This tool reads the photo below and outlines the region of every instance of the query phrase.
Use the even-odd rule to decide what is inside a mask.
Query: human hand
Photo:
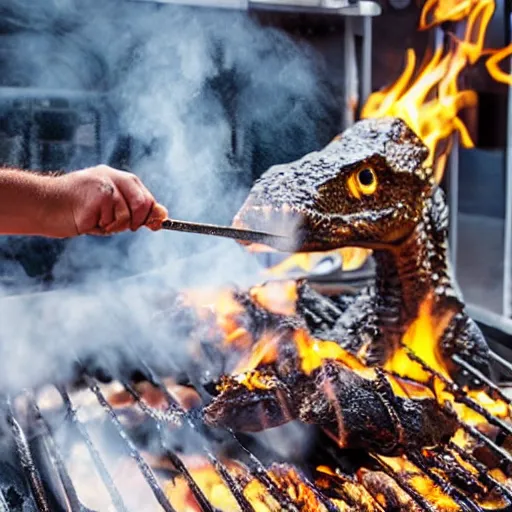
[[[74,172],[52,179],[53,184],[56,188],[58,197],[53,203],[53,210],[48,217],[52,236],[67,237],[85,234],[98,235],[106,235],[130,229],[134,232],[144,225],[153,230],[160,230],[161,222],[169,216],[166,208],[159,204],[137,176],[127,172],[120,171],[104,165],[94,167]]]

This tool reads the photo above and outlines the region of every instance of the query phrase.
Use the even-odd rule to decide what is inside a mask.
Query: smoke
[[[255,176],[270,165],[290,161],[324,145],[336,132],[337,101],[327,85],[319,56],[277,30],[260,26],[244,13],[161,6],[121,0],[0,0],[0,19],[5,30],[0,39],[0,79],[4,85],[101,94],[100,108],[107,118],[102,128],[106,162],[115,165],[120,140],[131,141],[129,169],[139,175],[160,202],[166,205],[174,218],[229,223]],[[81,237],[62,244],[39,240],[36,251],[32,240],[7,238],[0,240],[0,379],[3,392],[42,386],[43,382],[67,381],[75,375],[77,361],[115,376],[119,370],[137,366],[141,354],[152,364],[186,370],[189,339],[186,318],[173,317],[161,323],[154,320],[162,304],[172,302],[174,291],[192,286],[246,286],[260,279],[259,262],[234,242],[166,232],[154,233],[143,230],[107,238]],[[38,266],[51,276],[51,286],[35,277],[25,260],[33,260],[42,253]],[[118,437],[101,449],[104,455],[117,462]],[[79,153],[68,160],[67,171],[86,165]],[[127,484],[124,490],[134,501],[139,492]],[[21,263],[11,256],[16,253],[23,256]]]
[[[167,206],[174,218],[229,223],[256,173],[272,164],[286,162],[323,145],[335,132],[335,99],[324,78],[321,60],[312,50],[296,43],[279,30],[261,27],[245,13],[197,9],[118,0],[3,0],[0,10],[1,21],[12,31],[1,38],[0,45],[7,57],[1,61],[3,85],[100,93],[106,106],[105,147],[113,152],[121,136],[133,142],[129,169],[139,175],[158,200]],[[13,388],[38,384],[55,376],[71,375],[74,356],[85,352],[106,358],[129,341],[140,348],[156,337],[150,322],[154,312],[151,297],[156,291],[179,289],[190,285],[237,284],[258,280],[259,263],[233,242],[167,232],[153,233],[143,230],[104,239],[82,237],[68,242],[57,253],[50,273],[57,291],[2,299],[0,329],[0,370],[3,384]],[[4,275],[24,286],[30,281],[35,292],[42,288],[15,263],[4,264]],[[177,357],[184,349],[174,333],[168,332],[159,337],[161,346]],[[81,166],[80,159],[74,159],[68,171]],[[121,278],[139,275],[135,284]],[[9,295],[12,288],[4,286],[0,294]]]

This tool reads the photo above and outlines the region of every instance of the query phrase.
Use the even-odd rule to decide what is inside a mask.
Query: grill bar
[[[173,414],[164,413],[157,411],[145,403],[141,396],[133,386],[127,381],[123,379],[121,383],[125,389],[135,401],[142,411],[158,423],[168,422],[174,423],[178,426],[182,425],[181,424],[181,419],[184,415],[184,412],[180,411],[176,414],[177,411],[173,411]]]
[[[512,465],[512,456],[506,451],[491,440],[475,428],[471,426],[461,422],[461,427],[470,435],[484,444],[490,449],[497,455],[501,458],[501,465],[505,467],[508,471],[508,467],[505,465],[505,461],[508,465]]]
[[[113,504],[118,512],[128,512],[126,505],[100,455],[96,449],[87,431],[82,423],[78,420],[76,412],[72,405],[70,397],[64,388],[60,386],[56,386],[65,406],[69,420],[85,444],[94,463],[99,475],[102,479],[108,492]]]
[[[178,471],[182,474],[202,511],[207,512],[214,512],[214,510],[206,497],[192,477],[186,466],[176,454],[171,450],[169,450],[162,434],[162,431],[165,425],[164,420],[160,417],[154,414],[154,412],[142,399],[137,391],[130,383],[123,381],[122,383],[126,390],[134,399],[140,408],[154,419],[157,423],[160,441],[160,443],[165,452],[166,457],[169,459],[176,469]]]
[[[512,374],[512,363],[509,362],[499,355],[492,351],[489,351],[489,357],[506,369]]]
[[[215,469],[224,482],[243,512],[253,512],[254,510],[252,506],[245,496],[237,481],[234,480],[227,469],[203,443],[203,450]],[[162,392],[167,401],[169,407],[180,414],[180,416],[185,417],[190,428],[197,433],[198,425],[190,415],[186,414],[168,391],[157,375],[152,371],[147,363],[141,361],[145,369],[149,370],[149,376],[153,385]],[[136,400],[143,410],[150,409],[143,401],[135,389],[130,385],[125,382],[123,384],[132,397]],[[207,502],[206,498],[195,483],[194,486],[200,493],[199,502]],[[187,481],[193,481],[192,476],[187,472],[188,476]],[[190,491],[194,492],[193,487]]]
[[[245,453],[249,460],[249,464],[248,465],[253,475],[266,487],[268,491],[281,507],[286,507],[286,510],[293,512],[298,512],[297,508],[286,495],[280,492],[273,480],[269,476],[268,472],[263,465],[254,454],[243,445],[232,431],[229,430],[238,447]]]
[[[155,422],[164,454],[183,477],[202,511],[215,512],[213,507],[197,484],[180,457],[168,445],[164,433],[169,423],[188,426],[201,437],[204,453],[233,496],[242,512],[254,512],[254,506],[245,495],[245,480],[215,456],[208,447],[211,442],[208,436],[200,435],[206,427],[195,412],[186,412],[177,402],[162,381],[146,363],[141,361],[150,383],[163,393],[168,407],[165,412],[150,406],[129,381],[121,380],[123,386],[143,412]],[[480,491],[495,490],[512,505],[512,492],[492,476],[486,467],[463,449],[451,442],[444,449],[407,452],[408,459],[427,477],[453,500],[463,512],[476,512],[481,510],[480,505],[469,496],[480,496]],[[111,421],[129,454],[134,460],[158,502],[165,512],[175,512],[152,470],[124,428],[119,418],[95,379],[84,373],[83,379]],[[52,428],[43,415],[32,393],[25,392],[29,407],[28,419],[43,427],[43,439],[48,441],[48,451],[53,467],[59,475],[71,512],[88,512],[79,499],[53,435]],[[22,467],[38,509],[43,512],[51,511],[39,471],[34,464],[27,438],[15,415],[10,398],[5,399],[8,423],[11,429]],[[63,400],[69,418],[84,440],[117,509],[123,512],[127,509],[113,481],[89,436],[85,427],[78,419],[70,398],[64,387],[56,386]],[[299,510],[285,492],[280,489],[260,460],[240,441],[232,430],[225,429],[230,436],[249,461],[247,475],[259,480],[284,510]],[[430,374],[439,379],[454,398],[484,417],[488,422],[497,426],[504,432],[512,434],[512,428],[471,399],[463,389],[426,364],[408,348],[403,346],[408,356]],[[402,475],[373,453],[369,457],[423,510],[433,512],[437,509],[414,489]],[[490,395],[507,403],[512,403],[492,381],[457,355],[453,355],[453,361],[488,388]],[[461,428],[494,451],[510,469],[512,462],[512,456],[475,428],[459,420]],[[304,477],[303,481],[310,488],[327,510],[335,510],[334,506],[328,498]],[[0,512],[9,510],[6,500],[0,493]],[[463,466],[461,461],[472,465],[478,472],[473,473]],[[455,474],[451,479],[445,479],[439,471],[448,475]],[[444,455],[449,455],[451,459],[445,459]]]
[[[71,480],[57,446],[55,442],[49,425],[43,416],[34,398],[31,393],[26,392],[25,395],[34,418],[42,427],[46,443],[52,462],[58,473],[68,501],[71,512],[81,512],[84,508],[78,497],[76,490]]]
[[[503,422],[503,421],[490,413],[476,402],[467,396],[463,389],[453,382],[449,380],[428,365],[408,348],[402,345],[411,359],[421,365],[422,369],[439,379],[454,396],[455,400],[467,406],[482,416],[490,423],[500,428],[504,432],[512,436],[512,427]],[[459,423],[463,423],[460,419]]]
[[[341,474],[345,474],[341,468],[343,465],[343,463],[335,452],[332,446],[327,447],[318,447],[327,458],[329,458],[325,460],[331,459],[330,463],[336,466],[336,474],[339,470]],[[358,510],[359,505],[357,501],[347,493],[343,488],[337,489],[342,495],[344,501],[351,507],[355,510]],[[383,510],[381,505],[376,499],[370,491],[363,485],[361,486],[367,491],[368,495],[372,500],[377,510]],[[377,460],[376,456],[372,458],[380,467],[381,465],[380,461]],[[408,492],[403,489],[405,493]],[[387,471],[385,472],[390,476]]]
[[[231,475],[225,466],[218,461],[215,457],[209,454],[208,456],[210,461],[225,483],[234,497],[242,512],[255,512],[251,504],[248,500],[243,493],[243,490],[240,485]]]
[[[248,466],[252,475],[260,481],[267,489],[270,494],[279,504],[282,507],[290,512],[298,512],[297,508],[289,498],[281,493],[274,482],[270,477],[267,470],[254,454],[244,446],[230,429],[226,429],[231,438],[248,458]],[[194,432],[198,432],[201,425],[196,418],[184,412],[174,398],[169,392],[161,380],[150,367],[145,360],[139,357],[138,359],[145,374],[151,384],[161,391],[167,402],[169,407],[185,418],[189,426]],[[214,456],[204,443],[202,447],[205,454],[210,458]]]
[[[477,379],[483,383],[487,386],[493,398],[501,400],[511,406],[512,402],[493,382],[478,370],[469,364],[457,355],[456,354],[452,356],[452,360],[458,365],[471,374]]]
[[[181,472],[194,496],[196,500],[202,511],[207,512],[215,512],[213,508],[208,500],[197,484],[184,464],[179,457],[170,450],[166,449],[165,453],[166,455],[178,471]]]
[[[394,480],[397,484],[420,508],[426,512],[436,512],[436,509],[399,474],[389,465],[376,455],[372,455],[371,457],[377,464],[382,471]]]
[[[21,427],[14,415],[11,402],[9,398],[6,399],[7,413],[7,421],[11,429],[23,472],[26,478],[39,511],[42,512],[51,512],[43,485],[41,477],[34,463],[30,450],[29,444]]]
[[[329,512],[339,512],[339,510],[330,500],[317,490],[316,486],[303,474],[301,472],[300,478],[304,484],[308,486],[310,491],[314,494],[316,498],[325,508]],[[369,492],[369,495],[373,497]]]
[[[443,479],[434,471],[429,466],[429,461],[426,459],[419,453],[415,451],[412,451],[407,454],[408,458],[451,498],[465,512],[481,512],[481,507],[468,498],[460,491],[449,482]]]
[[[452,475],[452,479],[454,476],[457,480],[456,486],[466,492],[475,494],[484,490],[476,475],[472,474],[457,461],[449,451],[445,449],[441,449],[439,452],[435,451],[428,451],[428,454],[425,460],[432,464],[436,468],[448,474],[452,473]],[[447,455],[451,461],[455,465],[451,468],[449,463],[446,459]],[[457,476],[453,475],[457,471]]]
[[[99,403],[110,418],[117,431],[119,436],[122,440],[128,450],[130,455],[136,463],[144,478],[150,487],[155,497],[165,512],[176,512],[173,508],[159,484],[152,470],[142,457],[130,438],[124,430],[117,416],[94,380],[84,373],[84,379],[89,388],[96,397]]]
[[[505,497],[512,505],[512,492],[491,476],[487,467],[470,454],[451,441],[448,446],[451,450],[455,452],[465,461],[472,465],[479,473],[480,480],[487,486],[497,489],[503,497]]]

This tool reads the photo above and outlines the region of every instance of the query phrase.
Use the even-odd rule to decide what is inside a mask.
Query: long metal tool
[[[249,242],[266,244],[276,249],[291,250],[293,239],[288,236],[269,233],[265,232],[234,228],[231,227],[192,222],[171,219],[167,219],[161,224],[162,229],[191,233],[203,234],[228,238]]]

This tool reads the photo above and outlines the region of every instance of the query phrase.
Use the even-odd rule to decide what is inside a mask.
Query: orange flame
[[[512,55],[512,44],[504,48],[495,52],[493,56],[489,58],[486,62],[486,67],[489,73],[496,81],[504,83],[512,86],[512,75],[501,70],[499,67],[502,61]]]
[[[398,116],[407,122],[429,148],[430,154],[426,165],[435,167],[435,176],[438,183],[442,178],[454,134],[458,133],[463,146],[469,148],[474,145],[470,135],[459,114],[465,108],[477,106],[477,94],[471,90],[461,90],[458,85],[458,79],[467,67],[474,64],[484,55],[494,51],[484,49],[484,41],[487,28],[495,10],[495,0],[428,0],[423,8],[419,24],[419,30],[426,30],[447,21],[466,21],[465,35],[461,41],[452,35],[452,43],[447,50],[441,46],[436,49],[431,59],[423,68],[416,72],[416,55],[413,49],[407,50],[405,70],[394,84],[371,95],[362,111],[362,117]],[[487,62],[487,70],[497,80],[512,84],[512,78],[498,68],[499,62],[512,53],[512,48],[508,47],[495,53]]]
[[[475,8],[479,6],[491,7],[494,12],[494,0],[427,0],[422,10],[419,25],[420,30],[427,30],[448,21],[456,22],[461,21],[471,15]]]
[[[296,270],[306,275],[314,272],[321,261],[328,256],[331,255],[335,257],[339,256],[341,260],[341,268],[344,272],[348,272],[356,270],[362,267],[370,255],[372,251],[368,249],[356,247],[346,247],[337,250],[321,253],[306,253],[294,254],[283,261],[267,270],[267,273],[274,276],[284,276]]]

